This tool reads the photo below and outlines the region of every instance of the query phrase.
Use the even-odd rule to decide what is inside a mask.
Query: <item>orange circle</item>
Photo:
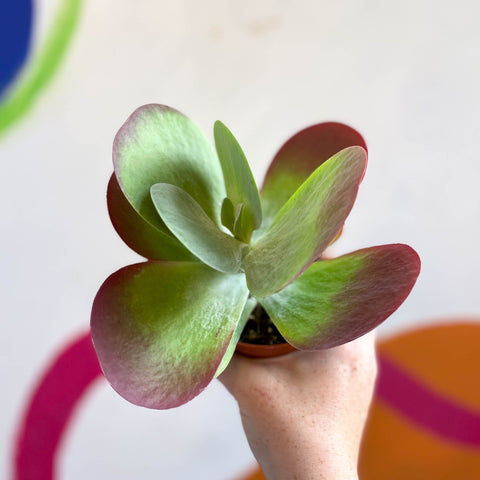
[[[362,480],[478,480],[480,476],[480,447],[468,446],[441,436],[432,431],[427,430],[400,413],[390,405],[376,397],[373,404],[365,432],[359,466],[359,475]],[[379,355],[393,361],[405,372],[430,390],[443,397],[454,401],[458,406],[480,414],[480,386],[478,371],[480,360],[480,322],[469,322],[433,326],[406,333],[392,339],[381,342],[378,348]]]

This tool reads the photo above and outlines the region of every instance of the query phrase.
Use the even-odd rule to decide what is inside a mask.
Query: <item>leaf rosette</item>
[[[148,261],[119,269],[101,287],[94,301],[91,319],[92,338],[104,374],[115,390],[130,402],[146,407],[162,409],[176,407],[194,398],[228,365],[249,315],[256,303],[260,303],[287,342],[299,350],[315,350],[333,347],[351,341],[376,327],[401,305],[413,287],[420,270],[420,261],[415,251],[407,245],[393,244],[362,249],[334,259],[321,259],[322,253],[336,238],[353,206],[368,161],[364,139],[354,129],[339,123],[321,123],[301,131],[286,142],[275,156],[259,193],[244,153],[229,129],[219,121],[214,124],[215,149],[194,123],[180,112],[166,106],[151,104],[138,108],[127,120],[116,135],[113,150],[114,173],[109,182],[107,193],[108,210],[114,227],[124,242]]]

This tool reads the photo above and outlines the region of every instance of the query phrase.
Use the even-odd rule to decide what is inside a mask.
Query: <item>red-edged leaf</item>
[[[151,408],[164,409],[175,407],[187,402],[200,393],[214,377],[227,350],[240,317],[248,295],[244,275],[224,275],[200,263],[176,262],[147,262],[122,268],[107,279],[100,289],[93,304],[91,320],[92,338],[103,371],[107,379],[118,393],[134,404]]]
[[[360,146],[367,150],[363,137],[354,129],[341,123],[331,122],[325,122],[306,128],[292,137],[283,145],[275,156],[266,174],[261,193],[264,221],[262,231],[267,227],[275,215],[290,197],[315,169],[335,154],[347,147],[354,146]]]
[[[174,237],[164,233],[142,218],[131,205],[125,197],[118,184],[115,175],[111,175],[107,190],[107,203],[110,218],[115,229],[124,242],[137,253],[151,260],[167,260],[188,261],[195,260],[195,257]]]
[[[367,159],[365,150],[360,147],[349,147],[336,154],[318,168],[299,188],[277,214],[270,226],[259,240],[252,245],[244,259],[244,266],[248,286],[253,295],[260,297],[268,296],[279,291],[294,280],[314,261],[319,257],[336,236],[353,206],[361,179],[365,171]]]
[[[404,301],[413,287],[420,271],[420,260],[416,252],[407,245],[393,244],[363,249],[331,260],[319,261],[313,264],[293,283],[275,295],[260,300],[262,304],[285,339],[298,349],[313,350],[333,347],[351,341],[373,329],[391,315]]]
[[[177,186],[191,195],[214,222],[220,225],[220,210],[223,199],[226,195],[221,168],[215,150],[194,122],[176,110],[163,105],[149,104],[141,107],[134,111],[117,133],[113,147],[113,157],[115,173],[121,189],[135,210],[148,222],[168,234],[168,230],[163,223],[153,205],[150,195],[150,187],[158,183],[169,183]]]

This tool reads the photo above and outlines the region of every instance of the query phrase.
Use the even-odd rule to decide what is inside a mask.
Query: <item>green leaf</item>
[[[256,299],[250,296],[247,300],[240,319],[231,341],[223,359],[215,375],[217,377],[225,370],[229,363],[235,352],[236,347],[240,339],[241,335],[251,313],[255,307],[257,303]]]
[[[345,148],[352,146],[360,146],[367,150],[364,139],[356,130],[344,124],[335,122],[326,122],[311,126],[301,131],[289,139],[279,150],[268,169],[261,192],[263,215],[264,219],[261,227],[263,231],[270,225],[275,215],[313,171],[334,155]],[[256,237],[262,232],[255,232]]]
[[[349,147],[335,155],[317,169],[302,185],[276,215],[270,227],[260,239],[251,248],[245,257],[244,264],[248,287],[255,297],[264,297],[279,291],[299,275],[317,258],[336,236],[353,206],[357,194],[358,188],[366,167],[366,151],[360,147]]]
[[[239,270],[242,258],[242,250],[246,246],[233,237],[221,231],[206,214],[198,203],[187,193],[174,185],[159,183],[151,187],[151,196],[156,209],[167,226],[184,246],[205,263],[215,269],[223,272],[234,273]]]
[[[262,213],[259,193],[256,184],[245,156],[240,146],[235,138],[228,128],[221,121],[216,121],[214,125],[214,135],[217,152],[221,165],[225,182],[228,198],[232,201],[233,205],[243,204],[245,211],[243,214],[245,217],[243,223],[245,230],[242,230],[242,240],[249,241],[252,232],[259,227],[262,221]]]
[[[234,229],[235,216],[233,204],[228,197],[225,197],[222,204],[221,211],[221,223],[233,233]]]
[[[246,209],[242,203],[237,204],[235,211],[235,216],[233,228],[233,232],[236,238],[238,238],[246,243],[249,243],[249,238],[244,237],[245,233],[248,229],[248,226],[245,225],[248,224],[248,214]]]
[[[124,242],[137,253],[151,260],[170,260],[193,261],[196,259],[180,242],[169,233],[168,235],[155,227],[140,216],[130,204],[122,192],[114,175],[112,175],[109,182],[107,190],[107,202],[109,215],[115,229]]]
[[[225,194],[221,170],[214,149],[195,124],[179,112],[163,105],[150,104],[139,108],[131,115],[120,129],[115,138],[113,150],[114,167],[120,187],[133,208],[148,222],[165,233],[169,233],[153,205],[150,195],[150,187],[157,183],[169,183],[180,187],[192,196],[214,222],[220,224],[220,206]]]
[[[221,274],[200,263],[176,262],[147,262],[126,267],[111,275],[100,288],[93,305],[91,323],[93,341],[104,374],[117,392],[132,403],[150,408],[163,409],[175,407],[187,402],[200,393],[214,377],[230,343],[239,320],[248,295],[244,275],[229,275]]]
[[[415,251],[405,244],[391,244],[363,249],[334,259],[315,262],[294,282],[281,291],[269,297],[261,299],[262,304],[285,339],[296,348],[306,350],[314,350],[333,347],[353,340],[373,329],[382,322],[401,305],[413,287],[420,271],[420,260]]]

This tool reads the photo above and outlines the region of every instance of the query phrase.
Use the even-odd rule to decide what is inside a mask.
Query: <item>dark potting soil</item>
[[[269,345],[287,343],[271,320],[269,316],[262,306],[258,303],[250,315],[242,333],[240,339],[241,342],[254,344]]]

